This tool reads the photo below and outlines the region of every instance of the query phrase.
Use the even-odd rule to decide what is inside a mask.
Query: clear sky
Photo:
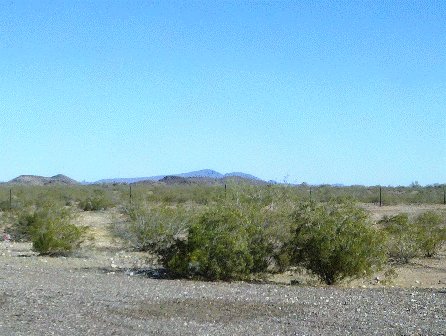
[[[286,177],[289,182],[402,185],[417,181],[422,184],[446,183],[446,5],[445,1],[201,1],[32,1],[0,0],[0,181],[7,181],[21,174],[52,175],[63,173],[77,180],[91,181],[113,177],[134,177],[176,173],[208,168],[223,172],[242,171],[266,179],[281,181]]]

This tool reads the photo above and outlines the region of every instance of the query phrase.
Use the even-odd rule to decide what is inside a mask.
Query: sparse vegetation
[[[304,267],[325,283],[331,284],[368,275],[384,263],[387,255],[391,262],[406,263],[415,257],[433,257],[441,250],[445,239],[445,214],[440,211],[423,213],[417,216],[402,214],[384,217],[379,223],[371,223],[366,212],[353,201],[377,202],[377,188],[320,186],[311,188],[307,185],[254,185],[228,182],[226,189],[223,185],[190,183],[174,184],[133,184],[131,198],[128,185],[116,184],[111,185],[67,186],[50,185],[42,186],[14,186],[11,201],[8,187],[0,186],[1,225],[16,240],[32,241],[34,249],[40,253],[50,255],[66,254],[76,249],[85,237],[86,229],[72,224],[72,216],[74,212],[104,210],[115,206],[124,216],[110,226],[113,234],[131,250],[147,252],[158,257],[163,266],[174,276],[219,280],[249,279],[267,273],[283,272],[294,266]],[[436,186],[424,187],[414,185],[410,187],[383,188],[384,204],[394,203],[395,199],[413,202],[439,198],[441,189]]]

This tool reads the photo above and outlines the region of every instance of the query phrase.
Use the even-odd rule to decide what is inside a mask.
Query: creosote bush
[[[290,243],[291,264],[303,266],[319,277],[324,282],[330,286],[344,279],[351,279],[361,277],[379,269],[386,260],[385,246],[383,236],[369,224],[367,213],[349,201],[338,203],[333,201],[328,203],[305,202],[299,205],[293,215],[295,226],[294,234]]]
[[[30,228],[36,223],[38,219],[38,215],[36,211],[28,211],[19,211],[17,219],[12,229],[12,233],[15,240],[29,241],[31,239],[30,234]]]
[[[111,199],[107,196],[105,192],[101,190],[94,190],[93,195],[91,195],[79,201],[79,208],[80,208],[85,211],[93,211],[104,210],[113,206],[115,206],[114,205]]]
[[[418,229],[414,222],[410,221],[408,214],[402,213],[397,215],[389,217],[385,217],[378,223],[383,226],[384,233],[385,231],[388,236],[388,255],[391,261],[404,264],[409,262],[411,259],[420,255],[420,247],[418,237]]]
[[[32,215],[32,222],[29,228],[29,235],[33,245],[33,249],[43,255],[55,256],[68,254],[74,251],[84,241],[88,227],[81,226],[77,226],[71,223],[73,216],[70,210],[66,208],[60,208],[49,205],[45,205],[35,211]]]
[[[417,239],[419,246],[421,252],[423,256],[428,257],[432,257],[436,255],[446,240],[446,227],[445,218],[438,214],[432,211],[428,211],[419,215],[415,220],[415,222],[417,229]]]
[[[224,280],[247,279],[252,272],[260,272],[266,270],[267,265],[266,258],[268,254],[268,245],[263,235],[262,228],[256,225],[248,215],[234,205],[225,204],[225,205],[212,207],[191,224],[188,233],[187,238],[177,239],[174,244],[162,253],[164,266],[175,276],[198,278],[213,280]]]
[[[112,206],[112,203],[108,200],[103,197],[100,197],[97,196],[93,197],[88,197],[84,200],[79,201],[79,206],[82,210],[87,211],[93,211],[104,210]]]
[[[446,240],[446,233],[445,218],[439,214],[433,211],[427,211],[419,215],[413,219],[409,218],[408,214],[403,213],[390,217],[384,217],[380,222],[384,230],[389,234],[389,243],[388,250],[389,256],[394,262],[403,263],[408,263],[412,258],[419,257],[432,257],[436,255]]]
[[[163,251],[172,244],[177,237],[185,235],[189,223],[192,219],[194,215],[193,211],[187,211],[184,207],[178,206],[174,207],[163,205],[154,206],[150,207],[142,204],[133,204],[123,209],[123,213],[129,218],[125,221],[112,224],[111,229],[114,235],[124,240],[133,249],[139,251],[149,251],[155,253]]]

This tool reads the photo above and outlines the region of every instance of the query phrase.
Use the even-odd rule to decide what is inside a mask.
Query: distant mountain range
[[[125,178],[116,178],[104,179],[94,182],[97,183],[129,183],[127,184],[148,181],[160,181],[164,179],[169,176],[174,176],[184,178],[194,178],[192,179],[200,178],[217,180],[234,177],[239,178],[250,180],[258,181],[262,181],[262,180],[252,175],[240,172],[234,172],[226,174],[222,174],[214,170],[209,169],[200,170],[184,173],[174,174],[160,175],[147,177]]]
[[[194,171],[185,173],[160,175],[148,177],[124,178],[117,178],[103,179],[93,182],[82,182],[82,184],[103,184],[119,183],[128,184],[132,183],[157,182],[170,184],[177,183],[210,183],[215,182],[224,183],[228,180],[238,179],[251,181],[258,183],[265,183],[264,181],[252,175],[240,172],[234,172],[226,174],[222,174],[216,171],[209,169],[203,169],[205,170]],[[61,174],[59,174],[51,177],[47,177],[34,175],[21,175],[5,183],[16,185],[72,185],[81,184],[73,179]]]

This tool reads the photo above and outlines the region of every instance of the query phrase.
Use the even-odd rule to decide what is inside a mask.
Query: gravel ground
[[[155,279],[142,274],[138,275],[111,268],[101,267],[97,260],[86,258],[48,258],[7,254],[0,257],[0,335],[349,335],[446,335],[446,288],[432,289],[308,287],[262,284],[234,283],[217,283],[177,280]],[[109,259],[104,264],[111,264]]]

